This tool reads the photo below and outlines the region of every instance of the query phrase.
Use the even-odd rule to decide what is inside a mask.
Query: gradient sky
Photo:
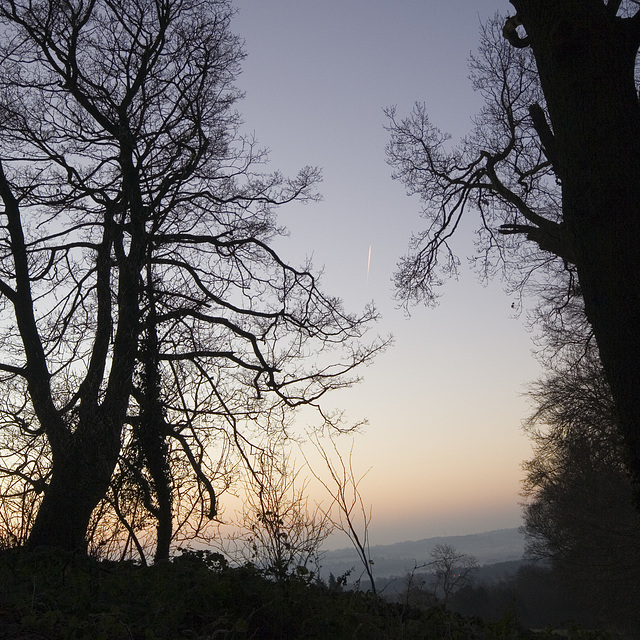
[[[364,372],[364,383],[330,397],[327,404],[344,409],[351,420],[368,419],[369,424],[355,442],[354,465],[361,473],[372,467],[361,487],[364,501],[373,505],[371,543],[378,544],[443,535],[470,533],[521,525],[519,498],[522,462],[531,452],[520,426],[529,409],[524,387],[541,372],[531,352],[534,346],[523,319],[512,317],[511,301],[498,281],[485,288],[464,264],[460,280],[447,283],[437,309],[414,308],[409,319],[394,303],[391,279],[398,259],[406,250],[411,233],[421,228],[418,199],[407,197],[401,184],[392,181],[383,150],[388,139],[382,108],[396,104],[399,115],[407,114],[415,101],[425,101],[433,122],[456,140],[470,128],[470,119],[482,103],[469,84],[467,62],[478,43],[479,23],[497,13],[514,13],[506,0],[237,0],[233,30],[244,39],[247,56],[237,85],[247,94],[240,106],[246,125],[272,153],[270,167],[292,175],[305,164],[323,168],[322,203],[284,207],[280,219],[292,233],[277,246],[286,260],[300,262],[309,255],[317,268],[324,267],[324,290],[343,298],[346,308],[355,312],[372,299],[383,315],[377,331],[395,334],[395,345]],[[461,258],[471,254],[476,221],[471,218],[454,243]],[[372,250],[369,278],[367,268],[369,246]]]

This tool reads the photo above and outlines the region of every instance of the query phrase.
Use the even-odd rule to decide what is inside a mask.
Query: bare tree
[[[243,531],[230,540],[239,548],[232,555],[240,555],[270,576],[281,581],[293,575],[311,578],[317,575],[322,544],[334,528],[325,512],[319,506],[309,507],[308,480],[301,480],[300,471],[291,460],[290,452],[284,443],[272,443],[265,450],[259,453],[248,474],[245,503],[238,525]]]
[[[429,579],[433,576],[424,572],[418,573],[420,569],[424,569],[431,566],[431,562],[418,563],[414,559],[414,566],[406,575],[404,579],[404,590],[403,594],[404,600],[403,604],[406,610],[412,607],[422,606],[431,607],[437,604],[438,601],[433,590],[433,584],[429,584]]]
[[[498,263],[504,264],[516,283],[527,284],[539,267],[567,271],[569,297],[578,286],[616,404],[638,507],[640,503],[640,334],[640,264],[637,259],[640,242],[640,152],[640,108],[634,75],[640,40],[640,11],[635,1],[511,0],[519,19],[507,22],[506,40],[497,20],[484,27],[479,57],[472,59],[473,83],[486,100],[471,134],[456,149],[446,150],[447,137],[431,124],[422,106],[406,119],[398,119],[391,109],[389,159],[398,178],[423,200],[427,229],[413,240],[413,252],[401,263],[396,282],[404,301],[433,301],[433,288],[444,275],[455,273],[457,260],[449,244],[464,212],[473,209],[480,215],[483,266],[489,274]],[[532,242],[514,242],[519,237]]]
[[[84,550],[91,516],[111,490],[110,505],[133,537],[140,524],[127,521],[127,512],[147,513],[156,520],[160,557],[165,555],[173,524],[184,516],[173,469],[189,470],[195,492],[190,495],[208,518],[217,513],[211,446],[232,444],[243,456],[270,412],[316,403],[329,389],[351,385],[355,366],[368,361],[381,345],[363,346],[359,340],[376,312],[368,307],[359,317],[344,312],[339,301],[322,293],[310,269],[288,266],[269,245],[280,232],[274,212],[281,203],[314,200],[318,170],[307,167],[294,179],[256,173],[256,166],[266,158],[252,139],[239,135],[240,119],[233,107],[240,96],[233,84],[243,54],[238,39],[228,31],[232,12],[228,0],[76,1],[58,3],[0,2],[2,29],[0,45],[0,198],[4,204],[0,257],[3,331],[0,364],[5,395],[2,418],[8,443],[21,442],[4,468],[5,478],[22,478],[24,492],[41,492],[27,544]],[[310,362],[302,356],[331,347],[334,356]],[[111,483],[118,468],[121,480]]]
[[[457,275],[459,260],[450,244],[466,210],[475,209],[480,217],[477,263],[483,277],[490,277],[501,269],[515,292],[532,285],[532,276],[544,277],[545,269],[556,271],[572,264],[568,249],[564,248],[561,227],[561,192],[552,163],[547,157],[534,127],[530,106],[544,104],[531,49],[515,50],[502,36],[502,18],[496,16],[482,26],[479,50],[470,60],[473,87],[485,98],[485,105],[474,119],[472,132],[456,147],[450,148],[448,134],[443,133],[431,122],[425,104],[417,104],[409,117],[399,118],[394,107],[387,110],[391,138],[387,148],[388,163],[394,168],[393,176],[406,186],[408,194],[418,196],[423,204],[422,215],[428,223],[426,229],[412,239],[411,251],[400,263],[396,276],[397,295],[405,304],[420,303],[434,304],[438,296],[437,288],[446,277]],[[516,241],[515,232],[529,234],[534,243],[528,246]]]
[[[372,507],[366,508],[359,487],[366,474],[358,477],[353,469],[353,443],[347,457],[341,453],[335,439],[330,436],[331,450],[327,449],[317,436],[312,442],[322,461],[324,472],[319,471],[307,463],[312,473],[332,498],[332,504],[322,511],[336,529],[346,534],[357,553],[369,581],[372,593],[377,593],[373,570],[374,562],[371,557],[369,539],[369,528],[372,516]]]
[[[433,549],[430,554],[433,559],[432,566],[434,570],[435,580],[434,591],[437,598],[441,600],[446,609],[456,591],[471,582],[478,568],[477,560],[473,556],[460,552],[450,545],[446,544],[438,544]],[[441,598],[439,592],[443,593]]]

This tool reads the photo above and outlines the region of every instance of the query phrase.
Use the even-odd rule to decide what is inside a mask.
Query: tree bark
[[[595,334],[604,368],[615,399],[621,428],[628,454],[628,465],[633,481],[636,504],[640,509],[640,108],[634,82],[634,65],[639,43],[635,21],[616,19],[603,3],[595,0],[511,0],[526,29],[535,57],[556,141],[563,193],[563,217],[571,241],[587,315]]]
[[[90,429],[79,427],[68,439],[64,446],[53,446],[52,478],[46,488],[27,543],[29,549],[45,546],[86,554],[87,546],[86,534],[93,511],[108,491],[110,480],[118,459],[120,444],[120,428],[103,425]]]

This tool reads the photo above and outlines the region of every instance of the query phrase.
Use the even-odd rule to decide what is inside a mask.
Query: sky
[[[471,216],[453,244],[464,263],[460,278],[445,285],[437,309],[413,308],[409,318],[393,299],[392,276],[399,258],[406,252],[411,233],[421,229],[419,200],[407,197],[401,184],[392,180],[383,149],[388,141],[383,108],[395,105],[399,115],[408,114],[415,102],[425,102],[433,123],[457,140],[471,128],[471,118],[482,103],[469,84],[467,61],[478,45],[480,20],[514,12],[506,0],[234,0],[238,11],[231,29],[245,40],[246,59],[236,85],[247,94],[239,106],[247,132],[255,132],[260,142],[271,150],[269,167],[293,176],[306,164],[323,169],[322,202],[305,205],[293,204],[281,210],[280,221],[291,233],[277,245],[282,257],[296,264],[311,256],[316,269],[324,269],[324,290],[343,299],[346,309],[356,312],[372,299],[383,316],[375,331],[396,336],[394,345],[363,372],[364,380],[355,387],[332,394],[326,404],[344,410],[351,421],[369,420],[354,442],[353,459],[357,473],[369,472],[359,487],[365,504],[372,504],[371,544],[385,544],[442,535],[459,535],[521,525],[521,462],[531,456],[531,448],[520,426],[531,408],[524,394],[528,383],[541,374],[532,352],[534,345],[523,317],[514,317],[510,299],[499,280],[484,287],[466,264],[465,257],[472,255],[476,220]],[[334,537],[326,547],[345,546],[345,541]]]

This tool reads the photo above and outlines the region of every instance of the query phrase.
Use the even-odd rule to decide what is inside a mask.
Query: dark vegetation
[[[132,640],[213,638],[294,639],[310,638],[335,639],[347,638],[380,639],[386,638],[511,639],[534,637],[518,624],[510,606],[492,620],[484,621],[474,616],[462,616],[439,606],[416,606],[405,603],[389,603],[369,592],[347,591],[319,583],[303,572],[278,581],[269,579],[250,565],[231,569],[221,555],[201,552],[184,552],[171,560],[147,567],[131,562],[106,562],[58,551],[41,550],[29,553],[11,549],[0,556],[0,638],[27,639],[85,639]],[[576,627],[568,636],[577,638],[598,637],[596,633],[581,631]],[[534,635],[542,640],[553,635],[542,630]]]
[[[640,628],[640,614],[637,606],[640,596],[640,522],[634,502],[631,480],[623,462],[623,446],[617,426],[615,403],[593,348],[584,351],[581,359],[569,368],[563,368],[532,388],[532,396],[535,400],[535,410],[525,427],[533,443],[534,456],[524,464],[526,475],[524,485],[524,515],[528,555],[542,560],[551,567],[556,582],[567,591],[588,615],[587,621],[605,620],[637,633]]]
[[[466,618],[473,617],[492,623],[500,622],[509,614],[522,627],[530,630],[550,628],[560,629],[579,628],[624,635],[632,632],[631,617],[615,616],[605,607],[591,607],[580,592],[559,573],[546,564],[524,561],[512,564],[520,565],[517,570],[500,576],[498,572],[490,577],[491,566],[485,568],[485,575],[478,575],[477,580],[460,588],[449,600],[447,609]],[[379,589],[386,599],[413,607],[427,607],[440,604],[434,594],[433,574],[418,573],[403,577],[379,581]]]

